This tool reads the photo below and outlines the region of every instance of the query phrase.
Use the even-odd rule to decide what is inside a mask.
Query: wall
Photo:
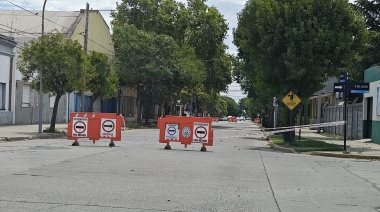
[[[372,142],[380,144],[380,79],[380,74],[377,81],[374,81],[370,83],[370,92],[366,94],[364,94],[364,99],[365,105],[363,111],[365,119],[364,120],[364,124],[366,128],[371,127],[371,135],[367,137],[371,138]],[[372,111],[367,111],[369,99],[372,98]],[[369,118],[368,120],[367,115],[369,114],[367,113],[372,114]]]
[[[104,53],[110,56],[114,56],[114,51],[112,39],[110,34],[110,30],[107,24],[104,20],[99,11],[93,10],[89,10],[88,37],[89,39],[87,43],[87,47],[88,51],[92,51],[91,50]],[[83,46],[84,42],[84,38],[83,33],[85,30],[85,23],[86,19],[85,10],[81,10],[81,17],[70,39],[76,40]]]
[[[39,113],[39,107],[38,102],[39,92],[35,90],[31,89],[31,98],[29,107],[23,107],[22,102],[23,90],[23,86],[25,82],[21,81],[16,81],[16,96],[15,103],[16,101],[15,114],[15,124],[38,124],[39,118],[38,111]],[[47,94],[43,94],[43,105],[42,124],[50,124],[53,109],[53,105],[50,104],[50,96]],[[67,103],[67,99],[66,95],[61,97],[58,108],[56,120],[56,123],[67,123],[67,116],[66,111]]]
[[[374,66],[370,68],[365,70],[364,77],[364,82],[369,82],[367,83],[373,82],[379,80],[380,80],[380,66]]]
[[[13,120],[13,112],[9,111],[1,111],[0,114],[0,125],[11,125]]]
[[[352,139],[363,139],[363,103],[357,104],[347,105],[347,138]],[[344,106],[331,106],[323,108],[323,122],[327,122],[344,121]],[[344,125],[339,126],[324,127],[324,132],[327,132],[338,135],[344,135]]]
[[[12,101],[14,93],[12,88],[14,85],[14,70],[13,65],[14,61],[13,60],[14,54],[13,50],[16,45],[12,38],[6,36],[0,35],[0,94],[0,125],[9,125],[13,123],[13,105]]]

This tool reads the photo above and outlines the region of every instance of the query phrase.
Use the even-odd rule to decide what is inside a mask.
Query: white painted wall
[[[9,96],[9,78],[10,60],[10,56],[0,55],[0,83],[5,84],[5,102],[1,104],[5,104],[5,111],[6,111],[10,110],[8,108],[9,104],[8,103],[10,99]],[[1,102],[2,100],[0,98],[0,100]]]

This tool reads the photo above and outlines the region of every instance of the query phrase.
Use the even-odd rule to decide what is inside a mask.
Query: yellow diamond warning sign
[[[283,97],[282,102],[291,110],[293,110],[297,105],[301,103],[301,100],[294,92],[290,91],[287,95]]]

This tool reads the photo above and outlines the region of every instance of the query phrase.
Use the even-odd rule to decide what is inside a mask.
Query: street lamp
[[[40,78],[40,83],[39,100],[39,122],[38,133],[41,134],[42,132],[42,120],[43,102],[43,64],[42,62],[39,74]],[[44,16],[46,1],[48,0],[44,0],[43,8],[42,13],[42,27],[41,36],[41,40],[43,43],[44,29]]]

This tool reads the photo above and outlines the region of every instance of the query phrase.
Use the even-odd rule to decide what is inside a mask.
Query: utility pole
[[[89,11],[89,3],[86,3],[86,16],[84,38],[84,51],[85,55],[87,55],[87,51],[88,35],[88,27]],[[81,92],[81,104],[80,108],[81,112],[84,112],[85,108],[84,109],[85,99],[85,88],[83,88],[83,90]]]
[[[38,129],[38,133],[41,134],[42,132],[42,121],[43,103],[43,64],[42,62],[39,75],[40,79],[40,83],[39,98],[39,118],[38,122],[39,126]],[[44,0],[43,8],[42,13],[42,25],[41,36],[42,40],[41,40],[43,43],[44,29],[44,17],[46,2],[48,0]],[[44,46],[43,44],[42,46]]]

